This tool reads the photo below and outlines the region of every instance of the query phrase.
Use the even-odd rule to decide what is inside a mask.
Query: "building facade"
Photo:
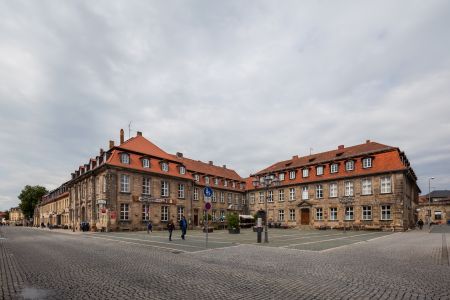
[[[42,197],[41,202],[35,207],[33,226],[40,226],[41,224],[48,225],[55,227],[67,228],[71,228],[70,215],[70,202],[68,190],[68,183],[65,183],[56,189],[51,191]]]
[[[207,217],[215,228],[224,223],[227,214],[231,212],[254,215],[259,212],[265,213],[266,201],[268,221],[279,223],[289,227],[305,226],[320,227],[404,230],[415,225],[419,190],[416,177],[404,152],[396,148],[369,141],[360,145],[349,147],[340,146],[335,150],[302,157],[295,156],[288,160],[279,162],[246,178],[242,178],[233,170],[224,166],[217,166],[211,161],[207,163],[185,157],[182,153],[169,154],[142,136],[141,132],[126,141],[121,129],[119,145],[110,140],[108,151],[100,149],[99,154],[78,168],[64,186],[44,197],[39,207],[40,221],[59,224],[79,229],[81,222],[89,222],[93,230],[143,230],[149,221],[156,228],[165,228],[170,220],[177,222],[184,214],[191,227],[202,227]],[[253,186],[253,182],[267,175],[278,179],[279,185],[266,189]],[[207,185],[215,191],[211,199],[204,199],[203,190]],[[212,209],[205,211],[206,200],[211,201]]]
[[[13,207],[15,208],[11,208],[9,214],[9,222],[10,224],[19,225],[19,224],[23,225],[24,221],[24,216],[22,210],[21,211],[20,207]]]
[[[429,224],[431,222],[438,224],[443,223],[450,223],[450,190],[437,190],[427,194],[419,197],[419,204],[416,210],[418,215],[418,219],[422,219],[425,224]]]

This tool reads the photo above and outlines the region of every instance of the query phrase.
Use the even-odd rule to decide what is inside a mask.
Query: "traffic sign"
[[[206,202],[205,205],[205,210],[207,210],[207,211],[211,209],[212,206],[210,202]]]
[[[213,190],[209,187],[205,187],[204,189],[204,193],[205,197],[212,197],[213,193]]]

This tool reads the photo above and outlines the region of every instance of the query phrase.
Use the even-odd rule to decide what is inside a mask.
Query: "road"
[[[204,240],[201,232],[188,232],[187,241],[181,241],[178,237],[170,244],[165,233],[123,233],[87,234],[18,227],[0,227],[0,243],[2,298],[8,299],[246,299],[450,299],[450,271],[447,241],[450,241],[450,230],[446,227],[434,227],[432,234],[427,230],[375,235],[359,235],[370,232],[294,231],[270,231],[270,245],[254,244],[255,235],[249,232],[238,235],[230,235],[225,232],[210,235],[210,249],[203,249]],[[305,251],[306,244],[313,248]]]

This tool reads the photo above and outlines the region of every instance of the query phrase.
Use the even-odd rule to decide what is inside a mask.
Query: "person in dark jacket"
[[[185,239],[185,237],[187,229],[187,222],[184,216],[184,214],[181,218],[180,222],[180,226],[182,233],[181,237],[184,241]]]
[[[173,220],[170,220],[168,224],[169,237],[169,241],[172,241],[172,233],[175,228],[175,226]]]
[[[418,224],[419,229],[422,230],[424,223],[422,219],[419,219]]]
[[[149,232],[152,232],[152,224],[150,220],[147,225],[147,232],[149,235]]]

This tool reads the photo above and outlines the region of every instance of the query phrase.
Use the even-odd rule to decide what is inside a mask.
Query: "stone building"
[[[280,222],[289,226],[306,225],[316,227],[404,230],[414,226],[415,222],[414,213],[418,200],[419,188],[416,183],[417,179],[404,152],[396,148],[369,141],[363,144],[350,147],[340,146],[334,150],[302,157],[295,156],[288,160],[278,162],[250,176],[254,179],[247,181],[247,191],[249,195],[250,214],[265,210],[264,198],[268,198],[268,222]],[[267,175],[273,176],[279,180],[279,185],[268,189],[252,186],[251,182]]]
[[[427,194],[419,197],[419,204],[416,210],[418,215],[418,219],[422,219],[425,224],[429,224],[430,221],[437,224],[450,222],[450,190],[437,190]]]
[[[9,212],[9,223],[12,224],[18,225],[19,224],[23,225],[24,221],[24,216],[22,210],[21,211],[20,207],[13,207],[15,208],[11,208]]]
[[[38,227],[42,222],[46,225],[50,225],[54,227],[69,228],[71,227],[70,208],[71,208],[68,190],[68,183],[66,182],[56,189],[55,189],[44,195],[39,203],[35,209],[33,225]]]

